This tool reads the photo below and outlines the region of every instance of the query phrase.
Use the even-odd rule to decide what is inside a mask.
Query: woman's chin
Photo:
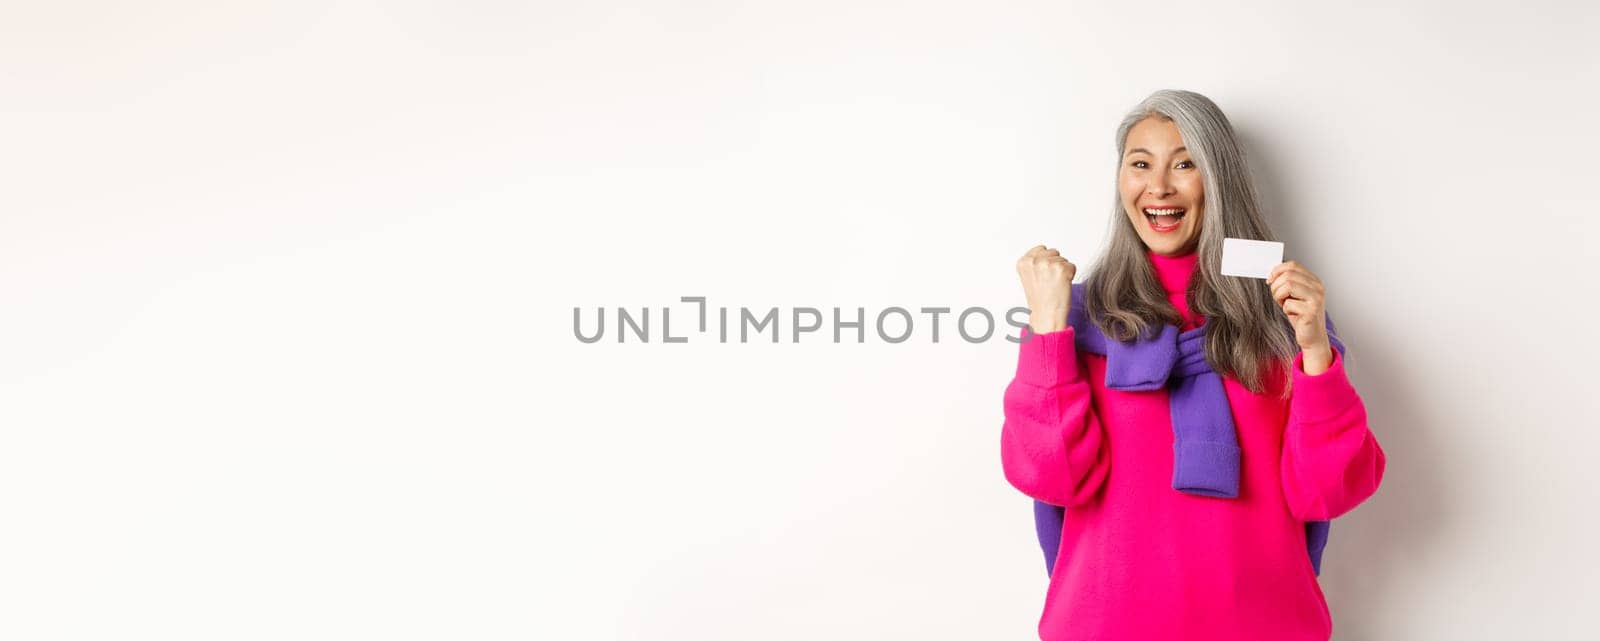
[[[1145,245],[1151,251],[1156,253],[1165,255],[1174,253],[1182,244],[1165,237],[1151,239],[1149,238],[1145,239]]]

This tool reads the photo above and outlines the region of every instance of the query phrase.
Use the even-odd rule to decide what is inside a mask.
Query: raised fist
[[[1023,286],[1030,315],[1029,324],[1034,334],[1042,334],[1065,329],[1071,302],[1071,286],[1077,267],[1060,255],[1057,250],[1038,245],[1028,250],[1017,262],[1017,271]]]

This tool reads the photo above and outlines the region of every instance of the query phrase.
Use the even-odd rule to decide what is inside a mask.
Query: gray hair
[[[1199,93],[1177,90],[1157,90],[1126,114],[1116,133],[1119,172],[1129,130],[1149,116],[1173,121],[1203,177],[1204,218],[1198,237],[1198,264],[1186,294],[1189,308],[1206,319],[1205,357],[1217,373],[1235,378],[1253,392],[1261,393],[1268,388],[1273,360],[1281,367],[1282,395],[1288,397],[1293,357],[1297,351],[1291,326],[1267,288],[1259,280],[1220,276],[1222,245],[1225,237],[1259,240],[1277,240],[1263,219],[1247,163],[1230,123],[1217,105]],[[1109,240],[1086,282],[1086,311],[1107,336],[1126,342],[1164,324],[1182,325],[1178,311],[1170,304],[1118,192],[1114,201]]]

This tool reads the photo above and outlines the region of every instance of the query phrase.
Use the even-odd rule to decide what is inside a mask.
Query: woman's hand
[[[1324,289],[1322,282],[1316,275],[1295,261],[1286,261],[1275,266],[1269,273],[1267,283],[1274,299],[1288,318],[1294,330],[1297,344],[1305,354],[1302,364],[1308,374],[1316,375],[1326,370],[1332,361],[1331,343],[1326,328],[1326,319]]]
[[[1057,250],[1038,245],[1030,249],[1017,261],[1017,270],[1024,289],[1030,316],[1029,324],[1034,334],[1042,334],[1065,329],[1071,304],[1071,284],[1076,272],[1076,265],[1063,258]]]

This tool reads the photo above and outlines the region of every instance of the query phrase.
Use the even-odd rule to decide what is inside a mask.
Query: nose
[[[1164,169],[1154,171],[1150,174],[1146,189],[1147,196],[1158,199],[1163,198],[1173,193],[1173,189],[1169,180],[1168,172]]]

